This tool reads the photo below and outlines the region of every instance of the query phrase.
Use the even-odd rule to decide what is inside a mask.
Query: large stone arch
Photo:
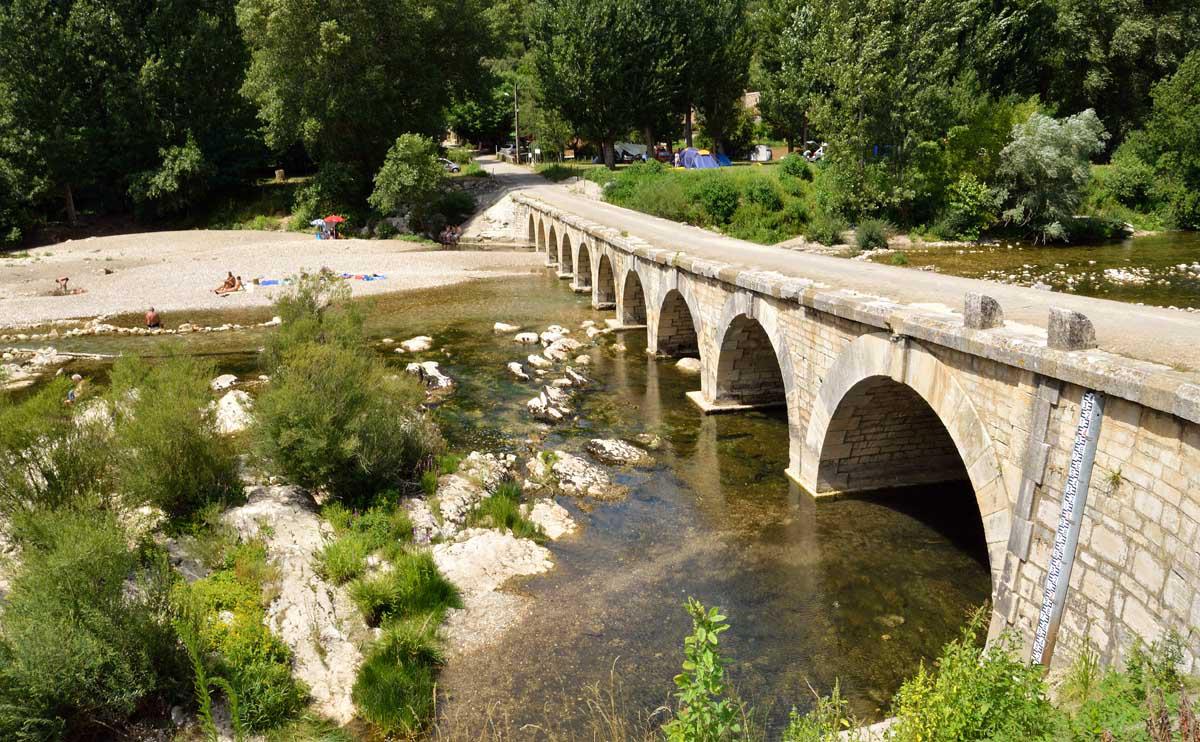
[[[547,238],[546,227],[544,218],[539,218],[537,221],[537,238],[536,249],[539,250],[547,250]]]
[[[620,291],[618,298],[618,319],[622,325],[631,326],[642,326],[647,325],[647,304],[644,284],[641,276],[635,268],[631,267],[626,270],[619,283]]]
[[[723,408],[782,406],[786,407],[789,435],[789,477],[799,470],[800,443],[805,417],[800,409],[798,376],[781,322],[781,312],[766,299],[748,292],[737,292],[730,295],[723,306],[715,344],[716,354],[702,364],[702,406],[709,411],[719,411]]]
[[[573,246],[569,235],[565,231],[561,240],[556,246],[558,253],[559,276],[565,278],[573,278],[575,271],[575,263]]]
[[[551,222],[547,234],[547,243],[546,243],[548,251],[554,251],[559,250],[560,240],[555,226],[553,222]]]
[[[668,284],[663,287],[653,315],[648,318],[648,330],[653,332],[653,337],[648,337],[649,348],[659,355],[671,357],[698,357],[703,362],[699,305],[692,293],[687,282],[680,284]]]
[[[572,286],[576,292],[590,292],[593,284],[593,269],[594,264],[590,245],[587,240],[581,239],[576,249],[574,279]]]
[[[537,239],[536,224],[534,216],[531,211],[527,216],[527,241],[534,247],[536,252],[540,247]]]
[[[616,307],[617,299],[617,286],[612,261],[608,253],[601,248],[596,271],[596,278],[593,296],[593,307],[597,309],[610,309]]]
[[[830,462],[837,460],[870,464],[870,457],[854,457],[855,448],[845,429],[856,421],[838,413],[844,403],[866,410],[901,403],[924,405],[929,410],[915,410],[889,430],[873,424],[867,429],[878,447],[884,437],[895,437],[911,459],[924,456],[920,446],[933,446],[928,453],[930,466],[934,468],[946,453],[927,427],[915,442],[900,425],[929,425],[936,421],[950,441],[973,490],[987,541],[994,594],[1011,526],[1009,499],[999,465],[1000,458],[977,410],[957,380],[954,371],[919,344],[905,338],[894,339],[883,332],[861,336],[844,348],[826,374],[814,401],[801,452],[798,482],[817,497],[835,490],[838,481],[821,481],[823,460],[828,478]],[[918,471],[913,484],[939,478]],[[854,479],[847,476],[845,491],[855,491]],[[870,486],[870,479],[862,479],[863,486]],[[890,486],[905,483],[891,480]]]

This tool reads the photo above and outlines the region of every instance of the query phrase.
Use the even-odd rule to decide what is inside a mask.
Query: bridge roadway
[[[966,292],[978,292],[994,297],[1002,305],[1005,319],[1045,330],[1050,306],[1076,310],[1092,320],[1100,349],[1119,355],[1160,364],[1187,372],[1200,382],[1200,316],[1182,311],[1140,306],[1115,301],[1065,294],[866,262],[800,252],[756,244],[587,198],[537,178],[523,192],[563,211],[624,232],[663,250],[682,250],[691,256],[751,269],[773,271],[792,277],[809,279],[834,288],[849,289],[907,304],[939,303],[960,310]]]

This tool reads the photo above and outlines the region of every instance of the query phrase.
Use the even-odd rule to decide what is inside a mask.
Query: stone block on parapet
[[[1003,311],[998,301],[992,297],[979,293],[969,292],[965,295],[964,310],[964,325],[971,329],[984,330],[1002,327],[1004,323]]]
[[[1072,351],[1092,349],[1097,346],[1095,331],[1091,321],[1084,315],[1073,310],[1051,307],[1049,311],[1047,346],[1054,350]]]

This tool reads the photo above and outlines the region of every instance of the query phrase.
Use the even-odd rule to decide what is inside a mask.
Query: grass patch
[[[402,552],[395,555],[391,570],[368,577],[362,577],[350,583],[350,594],[369,625],[378,626],[384,619],[403,619],[425,614],[432,614],[439,617],[449,608],[460,608],[462,604],[458,589],[441,574],[428,550]]]
[[[317,571],[323,578],[340,585],[361,576],[365,570],[367,557],[380,551],[385,559],[394,560],[402,553],[403,546],[412,541],[412,522],[403,507],[377,505],[358,515],[337,503],[326,506],[323,513],[334,527],[337,538],[327,544],[317,556]]]
[[[352,697],[361,715],[384,735],[414,737],[426,728],[434,713],[437,673],[444,661],[436,631],[440,618],[437,613],[390,622],[384,629],[382,635],[367,654],[352,690]]]
[[[495,528],[501,530],[511,530],[514,537],[527,538],[538,543],[545,543],[546,536],[541,527],[524,516],[521,511],[521,488],[519,482],[507,481],[500,484],[492,495],[482,501],[469,515],[467,521],[468,525]]]
[[[491,173],[484,168],[476,161],[470,161],[462,170],[462,177],[479,177],[486,178],[491,177]]]

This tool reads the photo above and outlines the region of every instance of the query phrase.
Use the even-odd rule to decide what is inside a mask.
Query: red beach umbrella
[[[331,215],[324,218],[325,223],[340,223],[346,221],[344,217],[337,215]]]

